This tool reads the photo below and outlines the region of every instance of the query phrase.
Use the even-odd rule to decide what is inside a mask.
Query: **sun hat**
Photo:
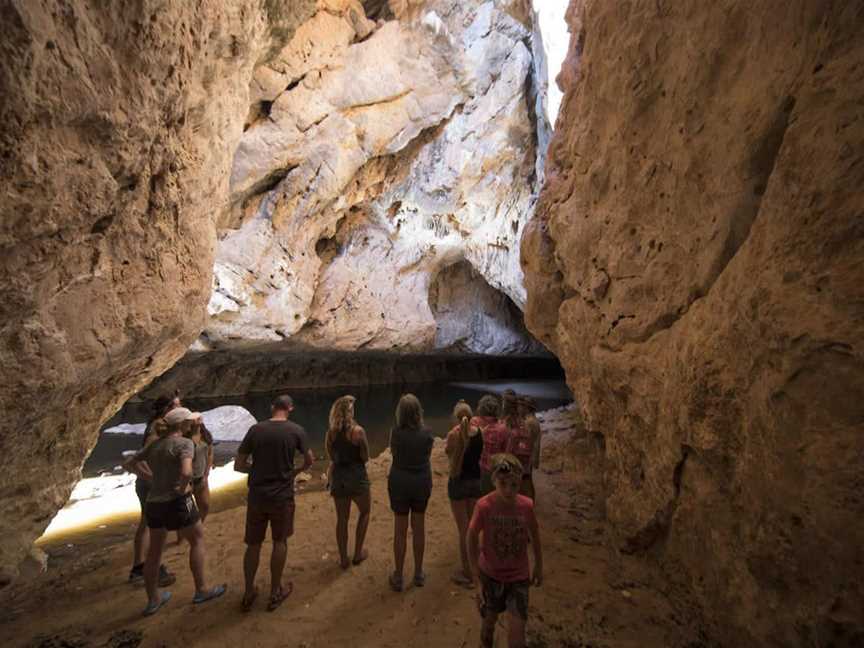
[[[193,412],[187,408],[180,407],[170,410],[163,419],[168,426],[176,426],[188,419],[193,417]]]

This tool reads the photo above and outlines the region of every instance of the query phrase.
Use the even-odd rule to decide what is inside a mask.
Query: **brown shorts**
[[[295,503],[293,499],[266,501],[258,501],[250,499],[247,506],[246,525],[244,543],[249,544],[260,544],[265,540],[268,523],[271,529],[271,536],[273,541],[283,541],[293,535],[293,528],[295,508]]]

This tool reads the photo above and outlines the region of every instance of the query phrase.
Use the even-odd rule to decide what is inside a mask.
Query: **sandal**
[[[293,591],[293,583],[289,582],[286,588],[280,588],[276,594],[271,594],[271,596],[267,606],[267,611],[270,612],[275,611],[282,603],[285,600],[290,596]]]
[[[469,587],[473,585],[472,579],[465,575],[464,571],[458,570],[452,574],[451,579],[452,582],[463,587]]]
[[[258,596],[258,588],[254,587],[250,595],[244,594],[241,603],[241,608],[242,612],[249,612]]]
[[[150,616],[154,614],[164,605],[171,599],[172,595],[170,591],[163,591],[160,596],[160,600],[155,603],[149,602],[143,611],[143,616]]]
[[[395,573],[391,573],[389,577],[389,584],[391,589],[395,592],[402,592],[403,588],[403,581],[402,576]]]
[[[363,549],[359,556],[355,556],[352,561],[352,565],[358,565],[365,561],[370,556],[367,550]]]
[[[205,592],[196,592],[193,598],[193,604],[201,604],[221,596],[227,591],[227,584],[223,584],[214,587]]]

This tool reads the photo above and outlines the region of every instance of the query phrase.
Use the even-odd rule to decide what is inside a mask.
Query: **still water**
[[[511,381],[499,380],[480,382],[433,382],[413,385],[391,384],[289,391],[296,406],[290,418],[305,428],[316,456],[322,456],[330,406],[335,399],[348,393],[356,397],[355,414],[359,423],[366,429],[372,456],[379,454],[387,445],[397,403],[403,393],[414,393],[423,404],[425,421],[437,435],[444,436],[452,426],[451,410],[459,399],[465,399],[473,406],[484,393],[500,393],[508,388],[535,399],[539,410],[557,407],[571,400],[570,392],[562,381],[552,380]],[[121,462],[121,452],[140,448],[141,436],[103,433],[84,466],[84,476],[94,476],[103,471],[110,471]],[[238,405],[247,409],[258,420],[269,418],[271,401],[280,393],[270,393],[207,399],[183,398],[183,405],[202,412],[223,405]],[[149,403],[129,402],[104,427],[110,427],[123,423],[145,423],[149,413]],[[216,446],[216,465],[222,465],[234,458],[238,443],[222,442]]]

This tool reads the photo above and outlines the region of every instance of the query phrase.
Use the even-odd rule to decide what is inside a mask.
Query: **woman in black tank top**
[[[453,417],[456,423],[447,436],[446,452],[449,458],[450,476],[448,482],[448,495],[458,534],[461,562],[461,567],[454,572],[452,579],[454,583],[468,587],[473,582],[467,552],[466,535],[476,502],[481,495],[481,483],[480,460],[483,448],[483,437],[481,429],[472,423],[472,409],[465,401],[459,401],[454,408]]]
[[[331,461],[328,473],[331,494],[334,499],[337,516],[336,534],[341,566],[344,570],[352,564],[359,565],[369,554],[363,547],[371,510],[370,484],[365,465],[369,458],[369,450],[365,430],[354,421],[354,409],[355,397],[343,396],[335,401],[330,410],[328,431],[325,442],[327,454]],[[353,562],[348,559],[348,525],[352,500],[358,506],[359,516],[356,530]]]

